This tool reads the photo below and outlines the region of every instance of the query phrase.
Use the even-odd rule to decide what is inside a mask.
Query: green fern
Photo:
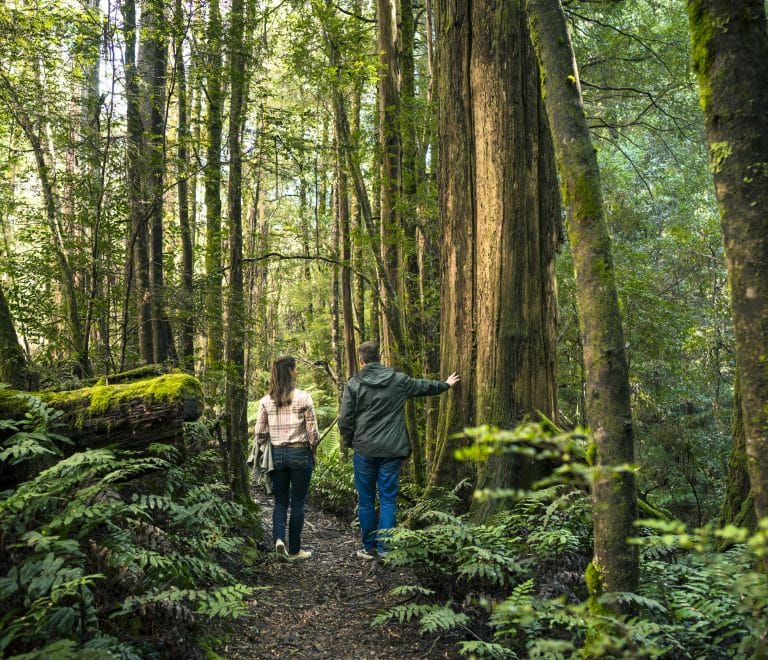
[[[460,641],[458,646],[459,652],[462,656],[474,658],[509,659],[516,659],[521,657],[509,648],[501,644],[477,640]]]
[[[76,453],[47,466],[35,476],[0,497],[0,655],[39,657],[144,657],[134,642],[120,641],[121,612],[131,612],[133,640],[142,627],[165,617],[192,630],[198,618],[232,618],[246,612],[244,601],[253,591],[238,582],[219,561],[242,556],[244,539],[231,533],[232,526],[245,527],[243,507],[233,502],[226,486],[209,482],[217,452],[204,452],[185,463],[179,462],[177,449],[155,444],[148,454],[100,449]],[[62,442],[46,425],[54,423],[57,416],[38,403],[23,423],[3,423],[5,429],[26,434],[13,450],[0,452],[0,461],[12,465],[23,455],[29,460],[52,454],[26,444],[32,440],[44,448]]]
[[[395,619],[401,623],[406,623],[417,619],[421,633],[431,633],[439,631],[445,631],[465,626],[469,623],[469,618],[466,614],[457,612],[448,604],[443,605],[429,604],[408,603],[395,606],[376,616],[372,621],[372,625],[382,625],[388,621]]]

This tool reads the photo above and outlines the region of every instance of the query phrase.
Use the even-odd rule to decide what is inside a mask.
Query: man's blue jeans
[[[304,522],[305,507],[314,461],[311,450],[307,447],[286,447],[272,446],[274,470],[271,474],[275,503],[273,511],[273,542],[279,539],[286,540],[286,526],[290,504],[290,522],[288,526],[288,554],[296,554],[301,548],[301,538]]]
[[[396,499],[399,487],[399,480],[402,458],[370,458],[355,451],[353,459],[355,484],[359,499],[358,512],[362,535],[363,547],[369,552],[375,549],[381,554],[386,554],[385,540],[379,537],[378,531],[393,528],[396,523]],[[379,513],[377,521],[375,502],[377,487],[379,496]]]

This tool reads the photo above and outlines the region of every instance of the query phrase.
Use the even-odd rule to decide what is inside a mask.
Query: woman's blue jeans
[[[290,521],[288,525],[288,552],[295,555],[301,548],[301,538],[304,522],[305,505],[314,463],[313,455],[309,447],[286,447],[272,446],[272,455],[274,470],[271,474],[273,491],[275,502],[272,521],[273,525],[273,543],[279,539],[286,541],[286,524],[290,505]]]
[[[370,458],[355,451],[353,459],[355,486],[359,497],[358,512],[362,535],[363,546],[368,551],[377,550],[379,554],[386,554],[385,538],[379,538],[379,531],[396,527],[396,499],[399,487],[399,480],[402,458]],[[377,519],[375,502],[377,487],[379,498],[379,514]]]

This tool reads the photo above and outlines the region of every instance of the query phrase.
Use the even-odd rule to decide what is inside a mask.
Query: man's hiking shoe
[[[275,543],[275,552],[278,558],[288,558],[288,553],[284,541],[281,539],[277,539]]]
[[[361,559],[368,561],[373,561],[376,557],[376,550],[371,550],[361,549],[356,552],[356,556]]]
[[[300,550],[298,553],[288,555],[287,557],[289,561],[299,561],[309,559],[312,555],[311,551],[304,550]]]

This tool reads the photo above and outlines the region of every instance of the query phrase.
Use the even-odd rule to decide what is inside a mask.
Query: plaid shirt
[[[260,401],[255,432],[257,438],[264,438],[268,436],[272,445],[277,446],[286,446],[295,445],[299,446],[316,445],[318,440],[313,402],[309,394],[299,389],[294,389],[291,404],[278,408],[267,393]]]

